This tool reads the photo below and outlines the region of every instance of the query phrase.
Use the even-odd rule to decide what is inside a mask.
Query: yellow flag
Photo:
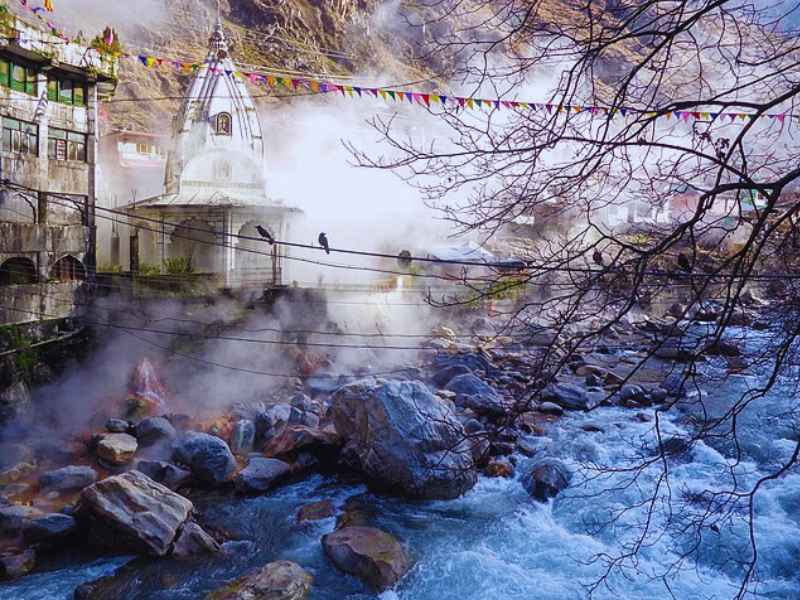
[[[440,96],[438,95],[432,94],[430,97],[430,101],[433,102],[439,103],[441,100]]]
[[[471,98],[467,98],[466,101],[467,105],[470,109],[474,108],[474,100]]]

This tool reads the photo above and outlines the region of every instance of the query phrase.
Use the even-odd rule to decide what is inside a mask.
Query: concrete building
[[[120,217],[104,209],[117,210],[140,199],[154,197],[163,193],[167,156],[171,141],[171,135],[129,130],[114,130],[100,135],[99,149],[102,160],[99,165],[100,183],[97,202],[99,215],[97,221],[97,240],[98,270],[116,270],[130,265],[129,229]]]
[[[260,288],[279,285],[288,280],[283,247],[271,246],[260,240],[246,240],[239,236],[259,237],[255,226],[263,226],[277,239],[287,239],[291,217],[299,211],[268,195],[264,169],[264,141],[261,126],[254,103],[228,52],[228,46],[222,26],[218,20],[211,37],[208,56],[191,83],[187,96],[175,120],[173,145],[167,157],[164,194],[130,204],[125,208],[132,217],[129,223],[140,226],[132,231],[132,270],[152,270],[153,265],[171,274],[184,270],[215,275],[219,286],[227,289]]]
[[[117,61],[90,48],[63,40],[34,26],[7,11],[2,14],[0,45],[0,119],[2,128],[0,206],[0,325],[69,317],[77,305],[83,304],[86,281],[92,279],[95,267],[95,201],[97,182],[97,108],[99,100],[111,96],[116,88]]]

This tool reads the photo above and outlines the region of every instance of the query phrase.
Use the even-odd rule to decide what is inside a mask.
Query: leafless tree
[[[625,380],[634,380],[654,356],[678,359],[678,388],[691,387],[705,353],[725,354],[725,339],[733,327],[747,323],[760,294],[772,297],[769,333],[760,350],[747,357],[752,369],[763,375],[757,386],[712,408],[702,394],[676,395],[657,409],[653,427],[657,449],[638,448],[623,467],[587,464],[586,479],[602,479],[615,489],[639,486],[645,490],[638,501],[610,518],[618,524],[629,511],[644,511],[635,535],[626,537],[617,554],[594,557],[607,568],[590,589],[598,589],[612,572],[635,568],[642,548],[663,531],[672,530],[691,537],[659,575],[665,582],[695,557],[702,538],[741,518],[747,522],[750,550],[735,557],[741,584],[735,596],[740,599],[754,590],[758,579],[759,542],[754,525],[754,501],[763,486],[797,468],[800,440],[789,457],[755,481],[741,477],[741,417],[792,372],[798,344],[797,302],[800,151],[796,138],[800,121],[795,107],[800,91],[800,40],[789,24],[800,16],[800,3],[768,6],[723,0],[669,1],[438,0],[407,11],[409,25],[424,26],[426,45],[419,49],[419,60],[434,57],[449,85],[459,86],[464,96],[536,103],[464,109],[451,102],[430,107],[447,127],[447,135],[421,146],[395,132],[391,119],[373,122],[393,147],[390,155],[376,156],[370,150],[351,148],[362,166],[394,170],[422,191],[458,228],[490,239],[506,235],[524,218],[535,218],[535,240],[523,247],[528,267],[511,279],[504,275],[485,287],[469,286],[445,305],[466,305],[518,286],[527,290],[507,316],[510,329],[552,333],[520,411],[534,408],[548,382],[575,369],[576,356],[613,338],[633,324],[648,335],[647,349]],[[685,494],[673,486],[671,460],[700,442],[729,445],[730,471],[717,488]],[[662,429],[662,417],[688,405],[694,418],[692,439],[678,449]],[[787,402],[785,418],[797,427],[798,407]],[[654,312],[663,319],[641,322]],[[709,324],[698,334],[698,319]]]

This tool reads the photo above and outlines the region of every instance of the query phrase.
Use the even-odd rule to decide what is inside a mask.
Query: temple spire
[[[217,0],[217,17],[213,32],[209,41],[209,51],[219,59],[223,59],[227,57],[228,51],[228,46],[224,31],[222,24],[221,13],[221,4],[220,0]]]

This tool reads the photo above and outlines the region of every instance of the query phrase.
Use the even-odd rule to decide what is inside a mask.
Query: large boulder
[[[599,404],[599,400],[588,393],[582,388],[574,384],[568,383],[549,384],[542,392],[542,400],[546,402],[551,402],[568,410],[590,410],[594,408]]]
[[[197,432],[190,432],[176,440],[174,447],[174,457],[176,461],[188,467],[195,479],[201,483],[214,486],[222,484],[230,480],[236,468],[236,463],[234,457],[225,441],[215,436]]]
[[[313,581],[313,576],[292,561],[278,561],[268,564],[256,572],[238,579],[233,582],[206,596],[206,600],[305,600],[309,594]]]
[[[81,494],[77,510],[78,517],[89,525],[90,539],[94,544],[113,551],[142,553],[154,556],[163,556],[168,553],[181,527],[187,520],[194,507],[191,502],[137,471],[131,471],[126,473],[105,479],[85,489]]]
[[[508,408],[506,404],[494,389],[479,377],[471,373],[466,373],[454,377],[447,385],[445,389],[456,394],[456,403],[472,409],[478,414],[482,414],[494,416],[502,416]]]
[[[522,483],[528,493],[536,499],[544,502],[555,496],[568,487],[572,477],[570,470],[561,462],[555,459],[542,459],[534,464],[530,472],[523,478]]]
[[[41,490],[47,492],[55,491],[62,492],[68,492],[82,489],[96,482],[97,478],[97,474],[95,470],[88,466],[81,466],[73,465],[46,472],[40,477],[39,482]]]
[[[392,586],[409,570],[411,562],[400,543],[391,535],[377,528],[358,526],[342,528],[322,537],[322,543],[325,553],[334,565],[342,571],[358,577],[368,583],[377,591],[382,591]]]
[[[167,442],[176,436],[176,431],[170,421],[163,417],[150,417],[141,421],[135,428],[135,436],[140,446],[145,447]]]
[[[124,465],[132,460],[138,448],[138,444],[136,438],[128,434],[122,433],[110,433],[101,435],[97,443],[96,449],[97,457],[109,465],[116,466]]]
[[[392,381],[364,379],[340,388],[334,396],[333,413],[336,429],[345,439],[352,455],[356,457],[359,467],[374,485],[382,489],[418,498],[453,498],[461,495],[476,483],[476,474],[470,445],[461,422],[457,419],[451,404],[438,398],[420,381]]]
[[[248,465],[238,474],[235,481],[237,490],[244,493],[258,493],[265,492],[274,487],[280,480],[284,478],[292,471],[292,466],[278,459],[259,457],[254,457],[249,460]]]

